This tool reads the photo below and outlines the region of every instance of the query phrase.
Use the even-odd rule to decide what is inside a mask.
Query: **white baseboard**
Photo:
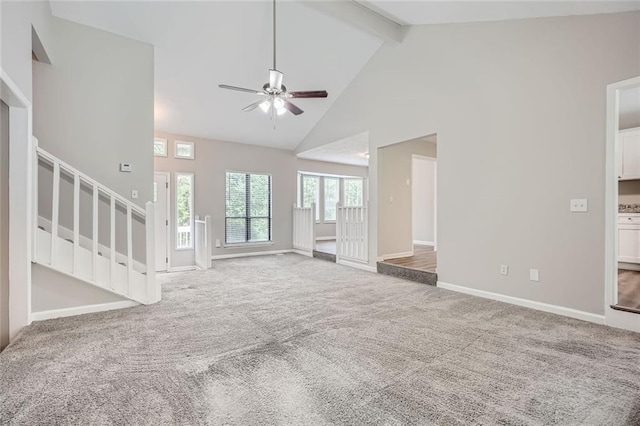
[[[293,249],[289,249],[287,250],[277,250],[257,252],[243,253],[232,254],[224,255],[215,255],[210,258],[213,260],[218,260],[234,258],[248,257],[268,255],[273,255],[289,253],[293,252]]]
[[[435,243],[432,241],[428,241],[414,240],[413,243],[415,245],[433,246],[435,246]]]
[[[414,251],[410,251],[406,252],[394,253],[381,256],[376,259],[379,261],[383,261],[393,259],[401,258],[410,257],[414,255]]]
[[[58,309],[31,313],[30,318],[33,321],[39,321],[57,318],[67,317],[91,313],[101,312],[132,307],[140,305],[138,302],[128,301],[123,301],[100,304],[89,305],[69,308]]]
[[[325,236],[323,237],[316,237],[316,241],[322,241],[335,240],[337,239],[336,236]]]
[[[437,287],[480,297],[525,307],[551,313],[599,324],[605,325],[605,316],[577,310],[570,308],[554,305],[544,303],[485,291],[438,281]]]
[[[294,249],[290,252],[305,256],[309,257],[313,257],[313,255],[312,251],[307,251],[296,249]]]
[[[196,270],[198,266],[194,265],[187,265],[189,266],[170,267],[168,271],[168,272],[172,273],[173,272],[182,272]]]
[[[631,270],[636,271],[640,271],[640,264],[633,263],[619,262],[618,263],[618,269]]]
[[[335,263],[342,265],[359,269],[374,273],[377,273],[377,269],[375,267],[371,266],[367,263],[363,263],[350,261],[346,260],[339,260]]]

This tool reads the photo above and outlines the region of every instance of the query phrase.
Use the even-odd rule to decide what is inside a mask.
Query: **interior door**
[[[156,271],[168,271],[168,256],[169,216],[168,218],[169,188],[169,173],[154,173],[154,201],[155,213],[155,241]]]

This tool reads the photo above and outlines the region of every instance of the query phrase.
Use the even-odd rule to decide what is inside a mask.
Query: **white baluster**
[[[115,218],[116,212],[116,202],[115,197],[111,194],[110,203],[110,288],[115,289],[116,260],[116,222]]]
[[[147,295],[146,299],[148,303],[153,303],[160,300],[160,295],[159,288],[155,280],[155,228],[154,205],[151,201],[145,204],[145,222],[146,266],[146,273]]]
[[[54,267],[56,263],[58,231],[59,213],[59,200],[60,178],[60,167],[58,163],[54,161],[53,166],[53,175],[52,208],[51,235],[51,251],[50,264]]]
[[[132,266],[133,262],[132,249],[132,240],[133,242],[132,233],[132,214],[131,205],[128,204],[126,212],[127,216],[126,218],[127,222],[127,293],[125,294],[131,295],[132,289],[131,290],[132,278]]]
[[[79,274],[79,267],[80,263],[79,254],[79,233],[80,211],[79,205],[80,201],[80,178],[77,172],[74,175],[74,184],[73,207],[74,211],[73,226],[73,270],[75,274]]]
[[[98,281],[98,275],[97,271],[98,267],[98,211],[99,191],[98,186],[94,184],[93,187],[93,203],[92,238],[92,265],[93,281],[96,282]]]

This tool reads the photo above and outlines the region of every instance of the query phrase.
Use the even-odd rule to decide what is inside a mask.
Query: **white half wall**
[[[438,279],[457,285],[602,315],[604,311],[605,157],[606,85],[640,75],[640,12],[615,14],[412,27],[401,44],[384,44],[298,148],[300,152],[359,132],[370,131],[371,252],[375,254],[383,225],[378,213],[384,200],[378,196],[380,179],[377,148],[423,135],[438,134]],[[570,198],[588,198],[590,210],[585,215],[568,212]],[[540,270],[540,282],[529,282],[529,268]],[[508,277],[499,275],[500,264],[510,265]],[[378,90],[388,86],[392,75],[393,90]]]

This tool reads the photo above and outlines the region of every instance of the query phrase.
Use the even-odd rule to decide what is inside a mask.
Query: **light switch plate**
[[[221,244],[220,239],[216,239],[215,242],[215,246],[216,248],[220,248],[221,246]]]
[[[508,265],[501,265],[500,270],[500,274],[503,275],[508,275]]]
[[[587,199],[571,199],[570,202],[570,211],[573,212],[587,212],[588,210],[588,204]]]
[[[539,280],[539,270],[537,269],[530,269],[530,281],[538,282]]]

